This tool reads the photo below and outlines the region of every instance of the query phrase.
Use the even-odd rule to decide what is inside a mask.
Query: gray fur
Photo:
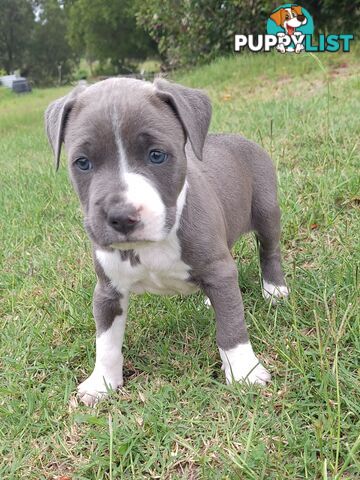
[[[93,258],[94,266],[97,277],[98,280],[94,290],[93,301],[93,313],[96,325],[96,333],[98,336],[109,328],[110,328],[114,320],[117,315],[122,315],[123,311],[121,304],[121,300],[123,295],[112,286],[99,263],[96,257],[95,251],[93,251]]]
[[[75,100],[79,93],[84,90],[85,86],[80,86],[76,88],[69,94],[53,102],[45,113],[45,122],[46,130],[55,158],[55,166],[57,171],[59,167],[61,151],[62,145],[64,141],[64,135],[66,122],[69,114],[75,102]]]
[[[256,231],[260,244],[261,266],[265,280],[276,285],[285,284],[280,264],[279,238],[280,234],[280,213],[277,200],[275,171],[271,159],[259,146],[237,135],[207,135],[211,114],[211,105],[204,93],[161,80],[155,81],[155,88],[144,87],[144,81],[118,79],[101,82],[81,92],[76,92],[50,105],[46,114],[47,132],[57,160],[63,139],[68,156],[70,174],[84,211],[86,228],[95,246],[109,250],[111,244],[119,242],[119,233],[108,227],[104,214],[113,205],[124,209],[117,157],[116,142],[109,120],[113,108],[117,109],[119,120],[118,126],[130,168],[148,178],[159,192],[166,207],[166,226],[169,232],[175,221],[177,199],[186,178],[188,183],[187,197],[178,232],[183,260],[191,269],[191,280],[201,286],[210,299],[216,313],[218,346],[226,350],[248,340],[241,295],[238,283],[237,270],[229,250],[240,235],[250,231]],[[120,299],[119,293],[109,287],[99,264],[95,261],[96,271],[100,277],[94,299],[94,311],[99,331],[105,331],[111,324],[111,320],[119,311],[115,305]],[[144,153],[155,140],[171,153],[171,160],[159,169],[150,169],[144,162]],[[71,165],[78,156],[96,158],[99,174],[82,175]],[[135,264],[140,260],[129,252],[123,255]]]
[[[161,79],[156,79],[155,84],[158,95],[165,101],[170,104],[176,113],[183,126],[187,137],[191,144],[193,150],[198,159],[202,160],[202,153],[204,144],[210,123],[212,110],[210,102],[208,98],[202,91],[188,88],[173,84]]]
[[[279,244],[280,228],[280,213],[277,200],[275,173],[271,159],[258,145],[237,135],[225,134],[209,134],[206,140],[203,153],[204,161],[199,163],[191,151],[187,148],[188,167],[187,176],[189,191],[181,222],[179,233],[181,239],[183,260],[192,267],[192,278],[197,281],[209,298],[216,312],[217,324],[217,344],[225,350],[248,341],[240,290],[238,285],[236,268],[230,252],[231,247],[241,234],[256,230],[261,244],[261,263],[264,279],[279,286],[285,284],[280,264]]]
[[[127,258],[130,262],[131,266],[135,266],[139,264],[140,264],[140,260],[139,255],[134,252],[134,250],[122,250],[121,252],[120,250],[120,255],[123,261],[127,260]]]

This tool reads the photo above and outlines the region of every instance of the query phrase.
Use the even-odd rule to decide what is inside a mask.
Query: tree
[[[31,36],[34,19],[34,13],[30,1],[24,0],[0,0],[0,67],[4,69],[9,74],[16,69],[22,69],[26,57],[27,51]]]
[[[69,8],[69,38],[72,48],[83,54],[88,58],[95,59],[105,63],[109,58],[116,71],[120,73],[135,60],[145,59],[149,54],[154,52],[154,46],[149,37],[141,28],[137,27],[132,0],[109,0],[105,2],[101,0],[68,0]]]
[[[59,82],[63,78],[69,75],[74,67],[74,63],[77,59],[67,40],[67,18],[64,5],[57,0],[35,0],[34,7],[36,14],[36,20],[34,24],[32,39],[29,46],[29,51],[27,59],[26,73],[39,84],[47,84],[56,79]]]

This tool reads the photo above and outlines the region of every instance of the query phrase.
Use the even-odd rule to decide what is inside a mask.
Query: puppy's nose
[[[303,15],[298,15],[297,18],[300,22],[303,22],[305,20],[305,16]]]
[[[134,230],[137,225],[139,224],[140,220],[140,216],[135,210],[131,209],[123,209],[119,210],[118,208],[113,208],[108,212],[107,219],[109,225],[117,231],[124,234],[127,234]]]

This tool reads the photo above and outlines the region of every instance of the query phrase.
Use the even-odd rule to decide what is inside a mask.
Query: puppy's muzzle
[[[107,222],[112,228],[118,232],[126,235],[134,231],[140,223],[140,216],[138,212],[133,208],[129,207],[125,207],[120,210],[118,207],[112,207],[107,214]]]

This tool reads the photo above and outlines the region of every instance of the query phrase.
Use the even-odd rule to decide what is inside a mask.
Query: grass
[[[131,301],[124,351],[126,384],[122,390],[93,410],[77,404],[74,398],[75,386],[92,371],[95,353],[91,301],[95,278],[91,263],[90,246],[83,229],[79,205],[68,181],[64,160],[58,175],[54,173],[51,153],[43,131],[42,114],[49,101],[64,94],[68,89],[35,90],[31,95],[17,97],[0,88],[1,236],[1,286],[0,479],[10,479],[230,479],[359,479],[359,286],[359,158],[360,62],[357,54],[320,54],[321,67],[311,55],[239,55],[177,76],[182,83],[207,89],[213,101],[214,116],[210,130],[239,132],[263,145],[272,155],[278,171],[283,230],[283,262],[291,292],[289,301],[272,309],[261,298],[255,243],[251,236],[241,239],[234,248],[250,334],[255,350],[273,374],[273,383],[265,389],[225,384],[216,347],[213,312],[204,307],[202,294],[185,297],[138,296]]]

